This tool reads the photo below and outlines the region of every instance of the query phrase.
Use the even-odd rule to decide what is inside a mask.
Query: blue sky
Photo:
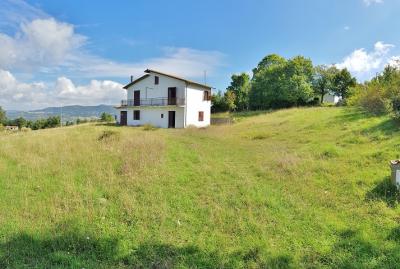
[[[315,64],[336,64],[340,67],[347,67],[360,80],[368,79],[390,62],[394,62],[400,54],[400,20],[398,16],[400,9],[400,0],[279,0],[213,1],[209,0],[197,1],[104,1],[2,0],[0,4],[0,105],[8,109],[33,109],[47,106],[75,104],[91,105],[101,103],[114,104],[125,96],[121,85],[127,83],[130,75],[138,77],[147,67],[179,75],[202,82],[204,70],[207,70],[207,82],[219,90],[223,90],[228,86],[231,73],[250,72],[265,55],[275,53],[288,57],[303,55],[312,59]]]

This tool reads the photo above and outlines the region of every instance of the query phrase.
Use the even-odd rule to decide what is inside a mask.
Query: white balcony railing
[[[138,106],[180,106],[185,105],[185,101],[184,98],[146,98],[144,99],[134,99],[122,100],[121,102],[121,106],[123,107]]]

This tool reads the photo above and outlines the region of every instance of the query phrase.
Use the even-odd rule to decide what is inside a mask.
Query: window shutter
[[[198,121],[204,121],[204,112],[203,111],[199,111],[198,117]]]

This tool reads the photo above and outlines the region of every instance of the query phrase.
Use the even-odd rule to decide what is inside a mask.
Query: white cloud
[[[376,71],[380,69],[388,63],[389,59],[388,55],[390,51],[395,45],[390,44],[386,44],[382,42],[377,42],[374,46],[374,50],[370,52],[363,48],[358,49],[353,52],[343,60],[343,62],[336,65],[339,68],[346,68],[360,78],[366,77],[370,75],[372,71]]]
[[[76,34],[72,25],[58,22],[52,18],[48,19],[36,19],[28,23],[21,24],[20,30],[12,37],[6,34],[0,33],[0,68],[16,68],[20,70],[32,70],[39,67],[50,67],[62,64],[70,54],[76,53],[77,50],[84,45],[86,39],[84,36]]]
[[[349,26],[345,26],[344,29],[345,31],[349,31],[351,28]]]
[[[102,57],[91,52],[87,44],[91,42],[88,37],[77,33],[74,25],[56,20],[38,8],[32,6],[21,0],[1,0],[0,5],[0,105],[15,109],[29,109],[66,104],[96,104],[100,103],[113,104],[122,99],[124,92],[121,84],[102,78],[123,78],[128,80],[130,75],[140,76],[147,67],[193,79],[203,78],[203,70],[207,70],[209,77],[213,76],[216,69],[222,65],[225,56],[221,52],[197,50],[192,48],[172,47],[163,47],[161,56],[149,58],[134,62],[120,62]],[[42,82],[25,83],[16,79],[12,73],[29,79],[42,78]],[[77,85],[67,77],[83,80],[92,79],[86,85]],[[43,77],[47,79],[44,83]]]
[[[29,18],[34,18],[30,21],[18,16],[12,12],[12,15],[2,12],[9,15],[13,22],[21,21],[14,35],[2,33],[0,27],[0,68],[21,72],[32,72],[37,70],[44,73],[85,77],[112,77],[127,78],[131,75],[139,76],[147,67],[191,78],[200,78],[206,69],[210,75],[223,61],[224,55],[216,51],[203,51],[190,48],[168,47],[163,49],[163,55],[131,63],[117,62],[91,53],[86,46],[89,37],[76,33],[74,25],[58,21],[23,2],[18,0],[6,0],[6,8],[12,7],[11,3],[17,3],[19,7],[24,4],[24,10],[27,10]]]
[[[32,109],[41,108],[49,106],[72,105],[72,104],[89,105],[106,104],[117,105],[126,94],[122,88],[123,85],[113,81],[105,80],[92,80],[88,85],[76,85],[69,79],[65,77],[59,77],[55,83],[34,82],[30,83],[25,83],[17,80],[11,72],[0,69],[0,105],[2,104],[8,109]]]
[[[46,102],[48,96],[45,91],[48,87],[45,83],[41,82],[25,83],[19,81],[8,71],[0,69],[0,104],[3,104],[10,108],[25,107],[35,106]]]
[[[163,49],[164,53],[161,57],[150,58],[134,63],[122,63],[113,61],[85,53],[70,55],[68,59],[69,65],[68,67],[70,72],[86,77],[102,77],[100,76],[129,78],[130,75],[138,76],[142,75],[144,70],[148,68],[178,75],[189,78],[199,78],[203,76],[203,71],[206,70],[210,73],[214,72],[217,67],[221,66],[225,56],[221,53],[217,51],[204,51],[188,48],[174,48],[171,47]]]
[[[373,4],[381,4],[385,1],[381,0],[363,0],[364,4],[368,6],[372,5]]]
[[[122,89],[123,85],[119,83],[112,81],[108,80],[102,81],[96,80],[92,80],[89,84],[85,85],[76,86],[71,80],[65,77],[61,77],[56,80],[55,89],[56,97],[64,104],[83,104],[87,105],[106,104],[116,104],[126,96],[125,90]]]

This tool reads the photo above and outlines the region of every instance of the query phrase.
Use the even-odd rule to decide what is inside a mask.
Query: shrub
[[[100,121],[106,122],[110,122],[114,121],[114,117],[111,114],[104,112],[101,115],[100,119],[102,120]]]
[[[386,98],[384,89],[380,85],[376,84],[370,84],[358,93],[358,96],[356,102],[360,106],[366,111],[370,113],[375,115],[379,115],[389,113],[391,109],[390,106],[390,101]]]

